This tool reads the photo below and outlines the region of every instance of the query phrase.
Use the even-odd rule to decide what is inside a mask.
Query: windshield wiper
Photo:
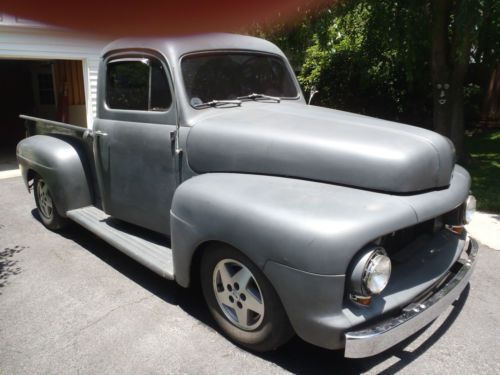
[[[214,100],[210,101],[194,105],[195,108],[201,108],[231,106],[241,106],[241,100]]]
[[[278,103],[280,103],[281,99],[278,97],[270,96],[263,94],[255,93],[253,93],[248,95],[239,97],[236,99],[242,100],[246,99],[255,100],[270,100],[275,101]]]

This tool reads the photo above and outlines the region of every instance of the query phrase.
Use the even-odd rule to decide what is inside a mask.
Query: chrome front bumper
[[[382,352],[402,341],[430,323],[435,319],[450,305],[459,298],[462,292],[467,285],[475,265],[478,248],[476,241],[468,238],[463,255],[457,262],[458,270],[455,271],[454,276],[445,283],[441,288],[424,300],[408,305],[400,315],[389,319],[364,329],[345,333],[345,358],[360,358],[372,356]]]

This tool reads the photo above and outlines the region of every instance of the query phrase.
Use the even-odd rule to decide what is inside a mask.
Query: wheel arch
[[[38,174],[48,185],[56,207],[59,214],[64,217],[69,210],[86,206],[92,204],[93,197],[89,175],[84,153],[73,144],[64,139],[41,135],[37,135],[25,139],[17,145],[17,156],[23,179],[28,190],[30,189],[30,182]]]
[[[189,284],[186,286],[194,286],[198,285],[200,281],[199,277],[199,273],[201,265],[201,261],[203,256],[206,251],[210,251],[212,247],[221,246],[227,246],[232,248],[236,251],[248,257],[249,256],[236,247],[229,243],[221,240],[206,240],[198,245],[195,249],[192,255],[189,270]],[[264,275],[275,291],[277,290],[273,280],[269,278],[265,271],[265,267],[260,267],[256,266],[261,269],[263,275]],[[281,298],[278,294],[278,297],[281,301]]]
[[[26,183],[29,190],[33,186],[29,185],[30,180],[31,181],[34,180],[37,175],[38,175],[34,169],[30,168],[26,171]]]
[[[199,277],[199,273],[201,264],[201,260],[203,255],[206,251],[210,251],[211,248],[220,245],[235,247],[223,241],[217,240],[206,240],[197,245],[194,250],[192,255],[189,269],[188,286],[194,286],[199,285],[200,281]]]

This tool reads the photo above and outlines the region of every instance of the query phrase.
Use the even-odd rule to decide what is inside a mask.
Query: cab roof
[[[121,50],[148,49],[160,52],[172,62],[176,61],[184,55],[195,52],[219,50],[243,50],[258,51],[276,54],[284,56],[283,52],[275,45],[263,39],[249,36],[225,33],[212,33],[199,35],[156,38],[125,38],[119,39],[107,45],[102,51],[102,55],[105,56],[115,51]]]

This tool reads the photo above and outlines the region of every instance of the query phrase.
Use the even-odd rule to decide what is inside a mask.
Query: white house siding
[[[84,62],[83,66],[85,78],[84,82],[85,84],[85,90],[87,101],[90,104],[87,108],[87,119],[88,124],[91,124],[93,119],[96,115],[97,107],[97,90],[98,74],[99,58],[87,58]]]
[[[96,113],[97,85],[97,75],[99,58],[102,49],[109,41],[108,39],[85,35],[20,19],[16,17],[0,13],[0,59],[32,59],[63,60],[82,60],[86,104],[87,124],[90,128]]]

